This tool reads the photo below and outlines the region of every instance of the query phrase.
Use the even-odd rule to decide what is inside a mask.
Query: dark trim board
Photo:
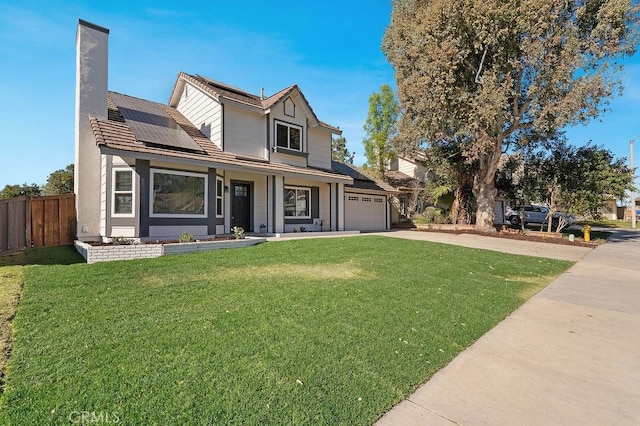
[[[385,230],[389,229],[388,223],[389,225],[390,206],[389,200],[387,196],[384,196],[385,210],[385,223],[384,228]]]
[[[208,168],[208,191],[207,195],[208,199],[208,205],[207,212],[208,220],[207,219],[208,230],[207,228],[208,235],[215,235],[216,233],[217,218],[216,211],[216,202],[217,174],[215,168]],[[224,195],[224,183],[223,185],[223,197]]]
[[[313,218],[317,218],[319,219],[319,187],[311,187],[311,217]]]
[[[291,149],[278,146],[275,146],[272,148],[273,152],[274,152],[282,154],[294,156],[303,158],[308,159],[309,154],[306,152],[299,151]]]
[[[134,220],[134,236],[140,236],[140,217],[141,207],[140,200],[138,199],[134,206],[134,211],[135,215]],[[135,190],[139,197],[142,192],[140,175],[137,170],[137,160],[134,161],[133,167],[134,177]]]
[[[289,219],[285,217],[285,222],[287,225],[306,224],[312,225],[313,223],[313,218],[307,218],[299,219],[291,218]]]
[[[210,220],[207,218],[149,218],[149,226],[200,226],[205,225],[210,226]]]
[[[102,27],[84,20],[80,19],[78,21],[80,25],[102,32],[106,34],[109,34],[109,29]]]
[[[136,174],[139,176],[140,186],[139,198],[138,203],[140,207],[139,214],[140,237],[149,237],[149,231],[150,222],[149,211],[150,183],[150,160],[136,160],[136,167],[135,165]]]

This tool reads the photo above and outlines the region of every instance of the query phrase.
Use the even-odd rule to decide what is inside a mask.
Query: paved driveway
[[[541,257],[572,261],[575,262],[582,258],[588,253],[592,251],[592,248],[548,243],[517,240],[505,238],[489,237],[472,234],[461,234],[430,232],[411,231],[392,231],[388,232],[377,233],[380,235],[399,238],[437,242],[457,245],[474,248],[498,251],[508,253]]]

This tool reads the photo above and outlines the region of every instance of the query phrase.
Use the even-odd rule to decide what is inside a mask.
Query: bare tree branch
[[[480,74],[482,70],[484,62],[488,49],[486,46],[482,56],[481,61],[476,74],[475,79],[475,83],[479,84],[483,84],[484,82]]]

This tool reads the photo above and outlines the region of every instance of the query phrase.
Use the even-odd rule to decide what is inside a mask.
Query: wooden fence
[[[74,193],[61,195],[29,198],[24,196],[0,201],[0,254],[21,250],[30,247],[34,248],[52,246],[72,244],[75,237],[76,225],[75,200]]]
[[[0,254],[2,254],[18,250],[22,250],[26,247],[27,211],[27,205],[28,201],[27,197],[18,197],[15,198],[0,200]]]

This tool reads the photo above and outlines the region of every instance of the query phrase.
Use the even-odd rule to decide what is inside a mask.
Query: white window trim
[[[223,218],[224,216],[224,180],[222,177],[216,176],[216,218]],[[217,207],[217,200],[220,199],[221,201],[221,212],[222,213],[218,214]],[[218,193],[217,188],[217,183],[221,181],[221,186],[222,190],[221,193]]]
[[[134,170],[130,167],[112,167],[111,194],[111,216],[118,218],[129,218],[135,216],[136,205],[135,186],[135,179]],[[131,192],[132,200],[132,209],[131,213],[115,213],[115,204],[116,195],[121,194],[127,194]],[[122,172],[127,171],[131,173],[132,181],[132,186],[131,191],[116,191],[116,172]]]
[[[207,218],[208,206],[208,175],[203,173],[197,173],[164,169],[150,168],[149,211],[149,217],[154,218]],[[154,179],[156,173],[169,174],[188,176],[203,178],[205,183],[204,186],[204,214],[179,214],[157,213],[153,213],[154,193]]]
[[[311,188],[307,187],[290,186],[286,185],[284,189],[285,191],[290,190],[303,190],[307,191],[309,195],[308,198],[308,211],[309,215],[303,216],[286,216],[285,214],[285,220],[290,219],[311,219],[312,199],[311,201],[312,193]],[[283,211],[284,209],[284,204],[283,206]]]
[[[275,119],[274,122],[274,147],[288,149],[292,151],[304,152],[304,130],[303,126]],[[278,137],[277,128],[278,125],[282,125],[288,128],[296,128],[300,130],[300,149],[292,148],[290,146],[290,133],[288,130],[287,146],[285,147],[278,145],[277,135]]]

